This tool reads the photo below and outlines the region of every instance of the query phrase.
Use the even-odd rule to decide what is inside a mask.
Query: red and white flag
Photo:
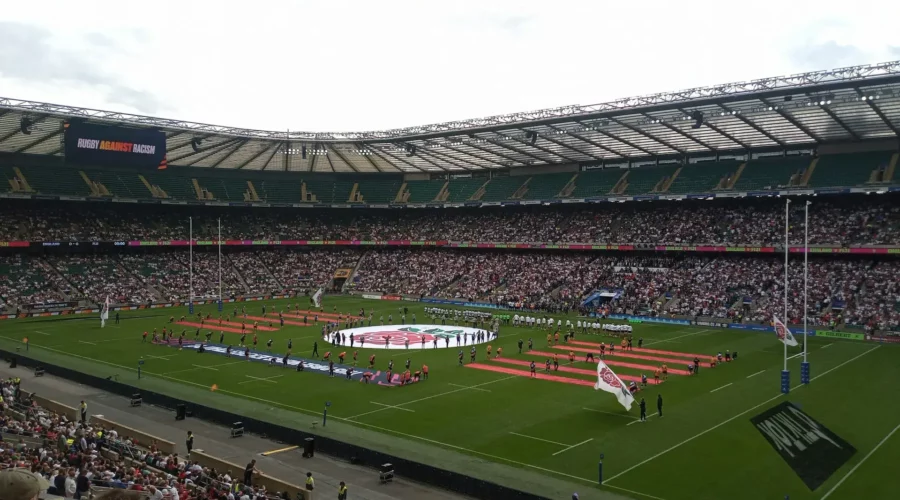
[[[603,361],[599,361],[597,367],[598,381],[594,386],[594,390],[601,390],[615,395],[619,403],[629,412],[635,400],[632,394],[624,383]]]
[[[798,342],[785,324],[780,321],[777,317],[774,317],[774,325],[777,338],[781,341],[789,346],[797,346]]]

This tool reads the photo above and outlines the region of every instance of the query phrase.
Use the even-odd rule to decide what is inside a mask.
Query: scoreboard
[[[78,165],[101,166],[120,166],[165,169],[167,165],[165,133],[161,131],[94,124],[73,121],[64,123],[64,149],[66,162]]]

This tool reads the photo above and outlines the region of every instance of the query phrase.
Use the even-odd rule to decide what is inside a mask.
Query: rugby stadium
[[[613,101],[389,130],[346,133],[253,130],[0,97],[0,353],[14,365],[191,414],[193,418],[242,428],[284,442],[284,454],[315,451],[371,469],[391,464],[396,475],[471,499],[824,499],[891,498],[900,488],[894,469],[900,452],[900,405],[893,385],[900,379],[900,60],[620,99]]]

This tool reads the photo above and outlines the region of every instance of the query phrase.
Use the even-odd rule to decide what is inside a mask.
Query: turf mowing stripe
[[[682,338],[698,335],[709,333],[716,330],[705,329],[707,330],[700,330],[700,331],[687,334],[675,337],[668,339],[664,339],[646,343],[649,345],[667,342]]]
[[[900,423],[895,428],[888,433],[873,449],[844,476],[827,492],[822,496],[820,500],[825,500],[847,479],[861,466],[895,433],[900,429]]]
[[[604,363],[611,366],[618,366],[630,368],[647,370],[654,372],[658,367],[650,365],[637,364],[620,361],[603,359]],[[545,357],[551,357],[555,354],[539,351],[528,351],[527,354],[530,354]],[[667,371],[672,374],[681,375],[689,375],[688,370],[674,369],[671,368]],[[576,362],[590,363],[587,361],[582,361],[578,360]]]
[[[762,373],[766,371],[767,370],[762,370],[760,371],[755,373],[747,376],[746,378],[751,378]]]
[[[687,360],[677,360],[637,354],[632,354],[618,350],[611,352],[607,351],[604,356],[613,357],[621,357],[654,361],[670,364],[683,364],[687,363]],[[595,350],[577,347],[559,346],[553,346],[554,349],[566,350],[567,349],[575,352],[594,353],[595,355],[599,355],[599,350]]]
[[[609,482],[651,461],[692,441],[757,409],[770,403],[783,396],[780,392],[779,394],[736,415],[726,420],[672,446],[644,460],[605,480],[605,482]],[[813,381],[879,348],[881,346],[876,346],[818,375],[809,381]],[[792,391],[805,385],[801,383],[791,389]]]
[[[569,446],[566,448],[557,452],[552,454],[552,456],[556,456],[564,452],[587,443],[594,440],[592,439],[594,438],[590,438],[586,440],[581,442],[574,445]]]
[[[642,352],[652,354],[664,354],[679,357],[683,357],[691,359],[696,357],[705,358],[711,357],[708,355],[687,353],[675,351],[662,350],[639,347],[633,347],[632,350],[636,352]],[[582,345],[599,349],[599,344],[591,342],[570,340],[569,343],[572,344]]]
[[[473,368],[481,370],[507,374],[523,377],[530,377],[530,373],[525,371],[479,363],[471,363],[464,366],[469,368]],[[595,382],[580,379],[576,379],[565,377],[549,375],[537,372],[533,378],[576,385],[587,386],[593,387]]]

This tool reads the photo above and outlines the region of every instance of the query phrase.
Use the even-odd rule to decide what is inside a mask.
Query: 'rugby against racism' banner
[[[155,130],[90,124],[73,120],[64,124],[64,140],[65,158],[67,163],[82,165],[119,167],[141,167],[165,169],[167,165],[165,132]]]
[[[597,367],[598,381],[594,386],[595,390],[601,390],[615,395],[619,403],[629,412],[634,401],[634,397],[622,381],[603,361],[599,361]]]

